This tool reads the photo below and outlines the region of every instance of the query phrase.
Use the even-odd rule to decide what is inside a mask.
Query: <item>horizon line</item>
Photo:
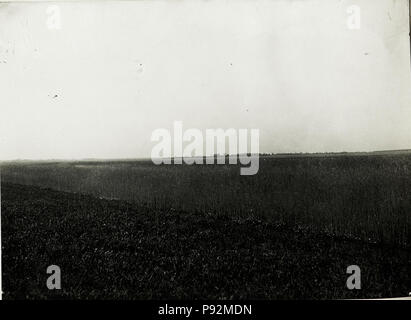
[[[9,162],[44,162],[57,161],[61,162],[92,161],[136,161],[151,160],[151,157],[139,157],[131,158],[133,157],[115,158],[98,158],[89,157],[87,158],[45,158],[41,159],[37,158],[19,158],[4,160],[0,159],[0,163]],[[305,155],[319,155],[323,154],[325,155],[352,154],[368,154],[379,153],[402,152],[411,152],[411,149],[388,149],[384,150],[364,151],[342,151],[320,152],[281,152],[277,153],[261,152],[257,154],[260,156],[282,156]],[[212,157],[225,156],[225,157],[234,155],[236,156],[245,155],[245,153],[241,154],[237,153],[238,154],[219,154],[198,156],[188,157],[191,158]],[[171,159],[177,158],[175,155]],[[247,155],[251,155],[248,152]],[[182,158],[186,158],[183,155]]]

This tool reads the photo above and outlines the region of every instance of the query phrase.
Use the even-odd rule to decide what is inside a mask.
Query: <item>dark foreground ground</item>
[[[411,289],[411,252],[403,248],[368,243],[313,233],[303,228],[292,227],[254,218],[242,218],[225,215],[218,216],[201,213],[178,212],[172,209],[157,211],[123,201],[99,199],[95,197],[56,191],[34,187],[2,183],[3,284],[4,299],[64,299],[68,298],[97,299],[140,299],[157,298],[231,299],[244,298],[258,299],[337,298],[368,298],[406,296]],[[46,286],[46,267],[53,264],[60,266],[62,274],[62,290],[49,291]],[[362,273],[362,289],[351,291],[346,288],[346,268],[350,265],[360,265]]]

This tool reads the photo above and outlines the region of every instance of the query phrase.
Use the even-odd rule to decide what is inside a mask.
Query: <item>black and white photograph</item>
[[[164,301],[154,312],[158,319],[182,319],[200,315],[252,315],[256,307],[249,301],[354,300],[411,300],[411,99],[410,0],[146,0],[42,1],[0,1],[0,168],[1,190],[1,300],[103,300]],[[183,301],[224,301],[194,308]]]

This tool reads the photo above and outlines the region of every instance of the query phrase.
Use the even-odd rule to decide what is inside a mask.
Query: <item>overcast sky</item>
[[[50,29],[50,3],[34,3],[0,4],[0,159],[101,158],[126,158],[149,157],[154,144],[150,139],[152,131],[158,128],[172,128],[173,121],[182,120],[184,128],[256,128],[260,130],[260,152],[298,152],[363,151],[411,148],[411,81],[408,27],[408,0],[291,0],[253,1],[249,0],[173,1],[145,1],[60,3],[61,29]],[[361,10],[361,28],[352,30],[347,27],[347,6],[358,5]]]

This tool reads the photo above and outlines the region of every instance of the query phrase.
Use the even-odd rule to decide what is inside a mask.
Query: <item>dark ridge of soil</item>
[[[313,233],[303,228],[293,228],[252,217],[246,218],[188,212],[178,212],[171,208],[166,211],[159,211],[123,201],[102,199],[90,196],[61,192],[35,187],[2,183],[2,228],[3,290],[5,299],[317,299],[370,298],[406,296],[411,289],[411,255],[409,250],[383,245],[372,244]],[[62,275],[62,289],[51,291],[46,288],[47,267],[52,264],[60,266]],[[349,265],[361,266],[361,290],[348,290],[345,284],[349,275],[345,271]]]

